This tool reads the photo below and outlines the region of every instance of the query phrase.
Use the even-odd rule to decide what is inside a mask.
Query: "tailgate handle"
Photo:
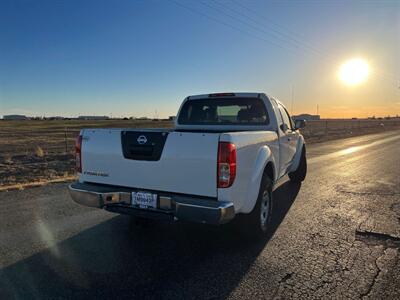
[[[148,156],[152,156],[153,154],[154,147],[152,146],[131,146],[129,149],[130,154],[133,155]]]

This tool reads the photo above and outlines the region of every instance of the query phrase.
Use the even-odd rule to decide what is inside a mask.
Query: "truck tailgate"
[[[82,158],[82,174],[79,181],[130,187],[144,189],[213,197],[217,196],[216,176],[219,133],[178,132],[112,129],[89,129],[83,131]],[[148,154],[152,151],[158,152],[154,155]]]

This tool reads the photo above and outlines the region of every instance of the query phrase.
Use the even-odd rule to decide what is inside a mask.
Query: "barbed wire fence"
[[[0,126],[0,186],[47,180],[56,178],[69,177],[75,175],[75,167],[74,154],[75,140],[80,131],[79,126],[66,126],[50,127],[41,126],[39,129],[28,126],[14,130],[11,126],[5,129]],[[318,120],[308,121],[306,127],[301,130],[307,142],[311,143],[345,137],[349,137],[367,133],[372,133],[400,129],[400,118],[395,119],[375,119],[335,120]],[[159,127],[173,127],[172,122],[166,122]],[[160,123],[155,124],[151,127],[157,127]]]

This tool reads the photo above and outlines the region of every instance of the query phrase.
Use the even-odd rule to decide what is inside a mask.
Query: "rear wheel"
[[[269,225],[271,221],[272,211],[272,188],[273,184],[272,179],[265,175],[264,175],[261,183],[258,198],[256,204],[251,213],[243,216],[243,220],[242,225],[247,233],[253,236],[258,237],[263,237],[267,236]]]
[[[306,175],[307,171],[306,149],[304,145],[303,146],[299,164],[298,168],[294,171],[289,173],[288,175],[291,181],[295,183],[299,183],[305,180]]]

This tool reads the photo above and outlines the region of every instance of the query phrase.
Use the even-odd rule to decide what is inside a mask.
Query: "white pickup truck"
[[[219,93],[191,96],[187,97],[182,103],[173,129],[85,129],[81,131],[76,143],[76,161],[79,180],[68,187],[73,200],[82,205],[101,208],[118,213],[133,215],[138,218],[155,218],[190,221],[213,224],[224,224],[237,217],[242,219],[248,229],[254,233],[264,234],[267,230],[272,210],[272,193],[274,182],[288,174],[291,181],[300,182],[305,179],[307,168],[305,142],[298,130],[306,125],[303,119],[294,123],[282,103],[276,99],[263,93]]]

